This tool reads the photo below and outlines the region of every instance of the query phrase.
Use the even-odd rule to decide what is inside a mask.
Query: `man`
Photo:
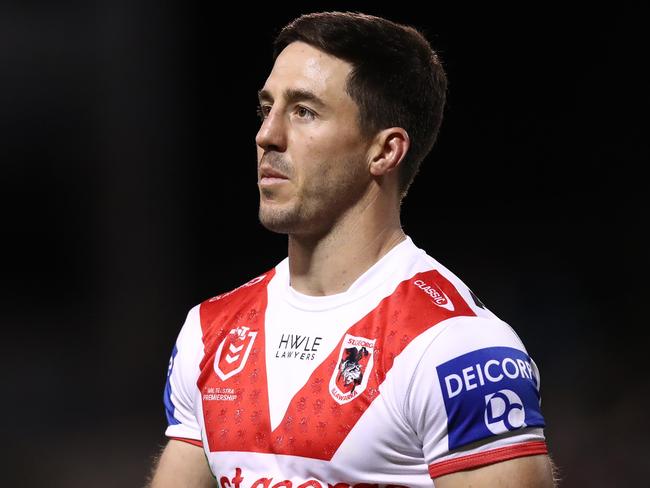
[[[442,66],[426,40],[412,28],[362,14],[320,13],[302,16],[284,28],[276,40],[274,67],[259,94],[262,123],[256,138],[261,222],[270,230],[288,234],[288,257],[272,270],[227,293],[214,297],[191,310],[173,349],[165,395],[170,440],[161,457],[151,484],[154,488],[219,486],[223,488],[274,487],[418,486],[455,487],[465,486],[552,487],[553,480],[543,432],[537,368],[512,329],[488,310],[457,277],[413,244],[401,229],[399,207],[420,163],[435,141],[444,106],[446,79]]]

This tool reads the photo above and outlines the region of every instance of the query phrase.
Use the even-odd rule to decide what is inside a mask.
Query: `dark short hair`
[[[396,23],[383,18],[355,12],[320,12],[303,15],[292,21],[281,30],[274,43],[274,59],[291,43],[301,41],[326,53],[350,63],[353,67],[347,82],[347,92],[359,107],[359,127],[364,135],[371,136],[383,129],[396,126],[403,128],[409,134],[411,145],[401,164],[399,179],[401,196],[405,195],[417,172],[421,162],[430,151],[436,139],[442,119],[446,95],[447,79],[440,60],[425,37],[413,27]]]

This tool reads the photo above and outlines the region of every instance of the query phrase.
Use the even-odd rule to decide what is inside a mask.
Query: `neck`
[[[314,296],[330,295],[346,291],[353,282],[396,245],[406,238],[401,226],[399,216],[399,205],[394,204],[377,194],[367,196],[339,219],[327,232],[319,236],[289,234],[289,258],[290,280],[292,288],[301,293]]]

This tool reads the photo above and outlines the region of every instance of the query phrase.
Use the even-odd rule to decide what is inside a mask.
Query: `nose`
[[[257,145],[265,151],[271,151],[284,152],[286,149],[286,143],[287,139],[285,123],[282,111],[272,109],[264,120],[255,138]]]

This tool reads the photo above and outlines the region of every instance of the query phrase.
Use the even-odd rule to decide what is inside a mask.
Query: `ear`
[[[369,170],[375,176],[383,176],[397,169],[407,152],[410,146],[410,140],[408,134],[403,128],[397,127],[393,127],[380,131],[377,135],[373,144]]]

